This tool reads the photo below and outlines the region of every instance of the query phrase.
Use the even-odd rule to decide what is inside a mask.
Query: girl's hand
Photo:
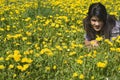
[[[93,40],[89,43],[91,43],[91,46],[95,47],[99,46],[98,41],[94,40]]]
[[[92,48],[100,46],[99,45],[97,40],[93,40],[91,41],[85,40],[85,46],[88,48]]]

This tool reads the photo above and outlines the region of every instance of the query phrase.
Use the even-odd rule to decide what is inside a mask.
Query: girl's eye
[[[94,19],[90,20],[95,22],[97,20]]]

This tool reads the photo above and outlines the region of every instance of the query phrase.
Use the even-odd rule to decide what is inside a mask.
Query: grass
[[[114,40],[111,42],[108,40],[101,40],[101,43],[99,47],[91,49],[86,48],[84,45],[84,31],[82,21],[84,17],[85,17],[87,13],[88,5],[91,5],[89,4],[97,1],[85,1],[79,0],[81,1],[67,0],[56,0],[58,1],[50,0],[27,0],[25,1],[21,0],[16,0],[4,1],[4,0],[1,2],[0,13],[1,20],[0,23],[0,59],[0,80],[114,80],[119,80],[120,78],[120,56],[119,51],[120,53],[120,48],[119,42],[120,44],[120,38],[118,37]],[[104,0],[101,2],[106,5],[107,10],[110,14],[114,14],[118,19],[119,21],[119,14],[120,10],[118,2],[120,1],[116,1],[112,0],[108,2]],[[110,6],[113,5],[112,7]]]

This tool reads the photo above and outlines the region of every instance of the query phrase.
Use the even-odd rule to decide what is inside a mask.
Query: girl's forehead
[[[92,16],[91,19],[100,20],[97,16]]]

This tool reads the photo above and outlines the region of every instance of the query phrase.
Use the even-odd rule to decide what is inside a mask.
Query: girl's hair
[[[90,37],[90,40],[94,40],[96,37],[96,35],[101,35],[99,36],[104,35],[105,37],[105,38],[109,39],[110,38],[110,34],[112,33],[110,33],[112,28],[115,26],[115,17],[111,15],[108,15],[106,9],[104,5],[102,5],[99,1],[98,3],[94,3],[90,5],[87,16],[83,21],[83,23],[86,33],[86,35]],[[91,26],[90,21],[91,17],[93,17],[94,16],[98,17],[101,21],[103,21],[104,24],[102,28],[99,32],[96,32]]]
[[[101,21],[102,19],[104,23],[106,21],[107,13],[105,6],[100,3],[95,3],[91,4],[89,8],[88,15],[89,21],[92,16],[97,16]]]

